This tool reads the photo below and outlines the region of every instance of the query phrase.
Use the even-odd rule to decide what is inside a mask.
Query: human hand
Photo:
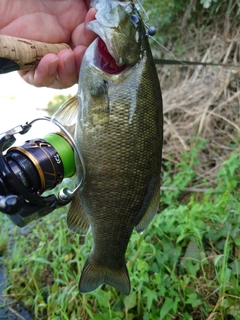
[[[35,86],[40,87],[44,86],[54,88],[66,88],[71,86],[77,82],[78,78],[81,61],[85,51],[96,36],[93,32],[85,28],[86,23],[94,19],[96,11],[93,8],[88,10],[89,5],[88,0],[24,0],[24,5],[22,0],[0,0],[0,34],[2,34],[51,43],[67,43],[72,49],[67,49],[63,50],[58,54],[48,54],[42,58],[39,64],[34,70],[26,71],[21,71],[20,74],[26,82]]]

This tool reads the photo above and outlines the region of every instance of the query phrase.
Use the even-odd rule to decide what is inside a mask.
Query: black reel
[[[8,215],[12,222],[20,227],[27,225],[31,221],[43,217],[57,208],[65,205],[69,203],[77,192],[82,188],[85,178],[85,167],[80,153],[71,136],[63,126],[59,122],[48,117],[42,117],[34,120],[24,125],[19,126],[0,134],[0,211]],[[23,146],[11,146],[16,142],[15,134],[24,134],[29,131],[33,123],[40,120],[44,120],[51,121],[61,129],[61,132],[48,134],[43,138],[27,140]],[[79,161],[82,168],[82,179],[74,190],[67,188],[62,189],[57,196],[53,194],[46,196],[42,196],[43,191],[54,189],[64,178],[71,177],[75,172],[75,167],[74,150],[76,155],[76,161]]]

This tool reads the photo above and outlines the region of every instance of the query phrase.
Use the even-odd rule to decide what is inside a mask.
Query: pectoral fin
[[[78,111],[78,108],[79,104],[77,95],[74,96],[61,105],[59,109],[56,111],[52,117],[52,119],[56,119],[57,120],[64,125],[69,126],[70,126],[76,123]]]
[[[67,217],[67,225],[70,230],[74,232],[83,236],[85,236],[90,230],[90,225],[87,217],[82,206],[79,195],[77,194],[73,199],[70,205],[70,206]]]

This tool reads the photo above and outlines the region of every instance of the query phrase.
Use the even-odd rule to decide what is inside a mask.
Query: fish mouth
[[[101,59],[100,60],[100,66],[103,71],[109,74],[118,74],[120,73],[127,68],[127,65],[124,65],[118,66],[114,58],[109,52],[107,46],[103,40],[99,37],[98,38],[98,44],[97,46],[99,55]]]

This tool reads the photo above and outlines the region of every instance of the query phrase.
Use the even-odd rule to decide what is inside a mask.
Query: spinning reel
[[[8,216],[14,224],[20,227],[27,225],[31,221],[40,218],[50,213],[57,208],[67,205],[71,201],[75,195],[83,186],[85,178],[85,166],[81,155],[72,137],[64,127],[59,122],[48,117],[42,117],[25,124],[13,128],[1,134],[0,135],[0,211]],[[15,135],[19,134],[23,135],[31,129],[33,123],[40,120],[50,121],[60,128],[61,132],[47,134],[44,138],[40,138],[28,140],[21,146],[13,146],[16,140]],[[82,174],[81,179],[75,189],[63,188],[56,197],[54,194],[42,196],[45,191],[53,189],[66,178],[73,176],[75,172],[75,161],[79,162],[82,169]]]

